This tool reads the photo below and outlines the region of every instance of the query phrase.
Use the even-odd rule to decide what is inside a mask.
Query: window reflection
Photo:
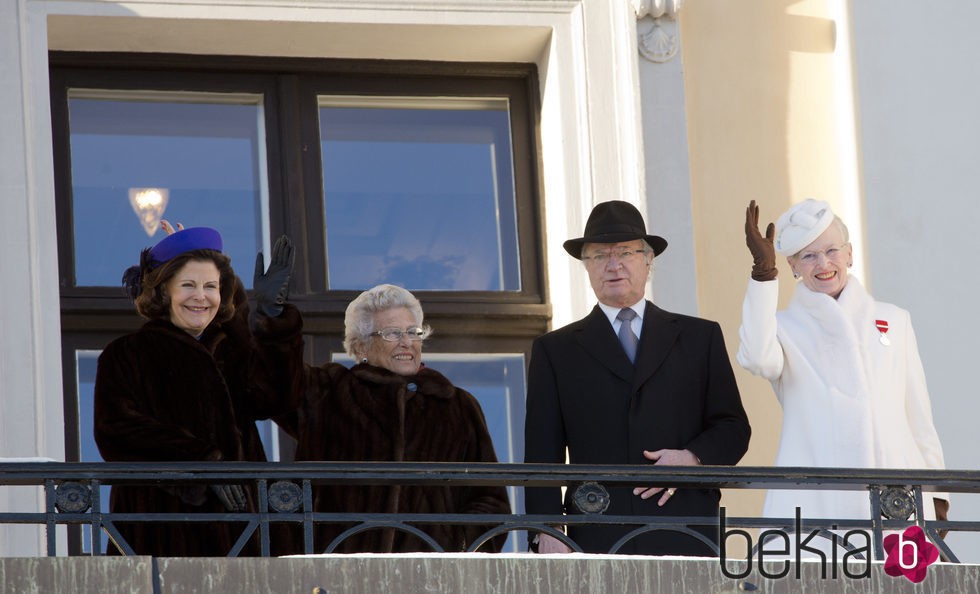
[[[123,270],[137,262],[140,249],[157,243],[164,233],[153,229],[136,210],[160,209],[159,201],[137,200],[140,190],[161,190],[167,198],[162,211],[148,214],[188,226],[212,226],[222,232],[226,251],[240,272],[247,272],[258,250],[268,251],[268,205],[262,96],[237,94],[106,91],[75,89],[69,91],[72,202],[76,286],[119,286]],[[241,274],[243,282],[250,288],[251,274]]]
[[[489,291],[517,291],[521,288],[508,105],[506,100],[472,99],[321,97],[319,110],[324,191],[329,288],[356,290],[387,282],[412,290]]]
[[[76,375],[78,390],[79,448],[79,462],[103,462],[94,438],[94,386],[96,375],[98,357],[102,351],[96,350],[76,350]],[[82,527],[82,551],[89,555],[92,551],[92,541],[91,532],[88,527]],[[108,513],[110,486],[101,486],[99,490],[100,494],[100,510],[104,513]],[[102,542],[102,552],[106,551],[107,539],[103,537]]]

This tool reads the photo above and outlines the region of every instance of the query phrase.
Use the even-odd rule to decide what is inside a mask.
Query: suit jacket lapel
[[[643,325],[637,352],[633,386],[634,392],[654,374],[666,358],[677,339],[679,332],[679,326],[671,315],[647,301],[643,321]]]
[[[633,379],[634,367],[626,355],[608,319],[602,310],[597,305],[585,319],[582,327],[576,337],[581,347],[591,354],[604,366],[627,382]]]

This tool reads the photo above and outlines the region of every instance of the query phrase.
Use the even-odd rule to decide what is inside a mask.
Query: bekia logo
[[[911,526],[900,534],[889,534],[884,538],[883,543],[886,554],[884,569],[886,574],[895,577],[903,575],[913,583],[920,583],[925,579],[928,566],[937,561],[939,557],[938,548],[927,540],[923,531],[920,526]]]
[[[795,579],[801,579],[801,562],[804,557],[818,565],[821,579],[837,579],[839,563],[845,577],[851,579],[866,579],[871,577],[872,547],[870,533],[865,530],[850,530],[838,535],[836,524],[831,526],[831,531],[819,530],[804,531],[800,507],[795,508],[795,524],[787,530],[770,529],[759,532],[759,544],[755,547],[751,536],[747,530],[726,528],[726,509],[721,506],[719,516],[719,558],[722,574],[731,579],[745,579],[753,571],[753,554],[758,554],[758,570],[761,576],[768,579],[780,579],[790,575],[791,561],[795,560]],[[938,547],[931,543],[920,526],[912,525],[900,533],[890,533],[883,538],[883,546],[886,556],[883,569],[887,575],[894,577],[903,576],[915,584],[925,580],[929,566],[937,561],[940,555]],[[727,540],[732,537],[745,538],[748,552],[743,570],[727,567]],[[815,543],[821,539],[829,540],[830,556]],[[774,564],[765,566],[766,557]]]

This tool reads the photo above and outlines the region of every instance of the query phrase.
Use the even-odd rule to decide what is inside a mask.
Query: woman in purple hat
[[[149,319],[139,330],[110,342],[99,358],[95,389],[95,436],[102,458],[114,462],[153,461],[216,461],[265,460],[254,421],[282,411],[273,409],[286,379],[277,376],[279,355],[292,356],[292,350],[302,348],[299,313],[285,303],[292,264],[292,248],[285,235],[276,243],[267,273],[259,253],[254,287],[258,308],[269,317],[275,330],[259,342],[248,331],[248,308],[244,289],[223,252],[221,236],[215,229],[202,227],[173,230],[165,228],[170,234],[155,246],[142,251],[139,265],[127,270],[122,280],[140,315]],[[115,513],[177,513],[254,511],[254,494],[238,485],[183,486],[113,485],[109,509]],[[136,522],[116,524],[121,534],[137,554],[161,556],[225,556],[231,551],[239,533],[232,525],[197,522]]]

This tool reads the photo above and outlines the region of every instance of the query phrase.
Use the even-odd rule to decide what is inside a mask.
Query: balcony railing
[[[603,514],[609,486],[666,485],[681,488],[767,489],[812,489],[868,492],[871,520],[846,518],[771,518],[723,516],[726,528],[781,528],[791,533],[798,527],[831,538],[830,527],[841,530],[860,529],[872,532],[875,559],[883,558],[883,531],[903,529],[917,523],[946,559],[958,563],[958,558],[939,536],[940,531],[980,531],[980,521],[925,521],[922,490],[952,493],[980,493],[980,471],[954,471],[761,467],[692,467],[426,463],[54,463],[0,463],[0,486],[36,486],[44,489],[45,512],[0,512],[0,524],[33,524],[46,526],[48,556],[57,554],[60,524],[82,526],[90,529],[92,554],[100,555],[105,535],[127,554],[135,553],[116,528],[116,522],[244,522],[244,528],[229,556],[237,556],[257,532],[262,556],[270,556],[270,526],[281,522],[302,526],[305,553],[331,552],[346,538],[361,531],[389,527],[415,534],[439,553],[442,548],[418,526],[430,524],[493,525],[469,547],[473,550],[498,534],[524,530],[551,534],[579,552],[580,546],[553,526],[610,524],[635,527],[609,550],[612,554],[637,535],[656,530],[678,531],[698,538],[718,554],[720,549],[691,528],[695,526],[721,526],[721,517],[613,516]],[[312,487],[327,484],[354,485],[402,484],[451,486],[496,485],[529,487],[562,486],[577,490],[580,512],[562,516],[532,515],[323,513],[313,511]],[[258,497],[258,512],[235,513],[102,513],[99,487],[111,485],[209,485],[213,484],[253,484]],[[318,523],[355,524],[321,551],[313,550],[313,526]]]

